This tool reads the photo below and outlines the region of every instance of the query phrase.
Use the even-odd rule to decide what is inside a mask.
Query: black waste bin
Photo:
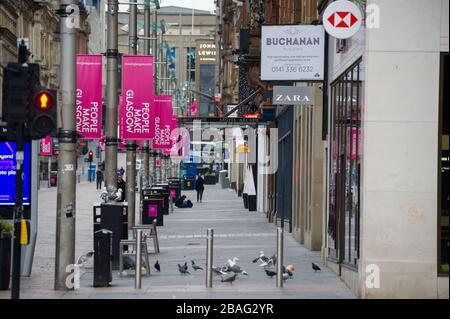
[[[0,237],[0,290],[8,290],[9,288],[10,281],[11,259],[11,250],[12,236],[4,237]]]
[[[151,188],[150,193],[152,195],[161,197],[163,199],[161,208],[164,215],[169,215],[169,207],[170,205],[169,200],[170,192],[168,188],[168,186],[156,186]]]
[[[181,184],[179,179],[169,179],[169,191],[171,195],[174,200],[174,202],[179,198],[181,197]]]
[[[156,226],[164,226],[164,216],[162,208],[163,200],[158,194],[154,195],[148,195],[143,199],[142,208],[142,224],[147,225],[151,225],[156,218],[157,220]]]
[[[112,238],[113,232],[103,229],[94,233],[94,287],[108,287],[112,280]]]
[[[51,172],[50,175],[50,186],[53,187],[57,187],[57,172]]]
[[[194,190],[195,188],[194,178],[192,177],[185,177],[183,183],[183,189],[186,190]]]
[[[102,229],[112,231],[112,256],[113,254],[112,266],[114,270],[120,269],[119,268],[120,241],[124,239],[128,239],[128,207],[126,203],[107,204],[103,203],[98,205],[94,205],[94,233]]]

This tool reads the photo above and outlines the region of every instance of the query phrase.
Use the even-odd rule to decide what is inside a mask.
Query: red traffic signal
[[[92,162],[93,160],[93,156],[94,154],[92,150],[90,150],[88,154],[89,161]]]
[[[39,87],[34,90],[33,95],[32,104],[29,109],[30,111],[31,122],[32,124],[30,128],[31,130],[30,135],[34,138],[38,138],[49,135],[51,136],[55,135],[56,131],[57,122],[56,101],[56,91],[41,87]]]
[[[39,109],[43,111],[50,109],[53,105],[53,100],[54,98],[51,93],[45,90],[41,90],[43,91],[38,91],[35,96],[35,106]]]

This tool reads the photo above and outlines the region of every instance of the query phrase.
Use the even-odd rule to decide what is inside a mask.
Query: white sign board
[[[273,86],[273,105],[315,105],[315,92],[312,86],[299,87],[295,86]]]
[[[339,0],[334,2],[333,2],[328,6],[324,12],[323,17],[323,24],[327,33],[334,37],[338,39],[346,39],[351,37],[357,33],[360,29],[362,24],[362,15],[360,10],[357,5],[350,1],[346,0]]]
[[[325,34],[323,26],[319,25],[279,25],[277,26],[262,26],[261,73],[261,80],[265,81],[278,80],[309,81],[316,81],[323,80],[324,72]]]
[[[230,112],[234,107],[235,109],[236,105],[227,105],[227,112]],[[229,115],[228,117],[233,118],[237,118],[237,109],[236,111]]]

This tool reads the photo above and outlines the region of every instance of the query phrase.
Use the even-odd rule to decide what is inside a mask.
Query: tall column
[[[151,47],[151,43],[149,38],[151,29],[150,14],[151,16],[150,9],[150,0],[146,0],[144,8],[144,54],[146,55],[150,55]],[[149,187],[149,168],[150,164],[149,162],[150,142],[145,140],[143,144],[142,155],[142,184],[144,188]]]
[[[105,115],[106,119],[105,124],[106,137],[105,142],[105,180],[107,191],[110,196],[117,191],[117,164],[118,142],[118,56],[118,0],[108,0],[107,19],[107,50],[106,54],[107,62],[106,112]]]
[[[60,4],[60,32],[61,36],[60,75],[60,88],[61,98],[60,102],[59,123],[61,123],[59,134],[58,178],[57,193],[55,265],[55,279],[54,286],[55,290],[66,290],[73,289],[65,282],[71,270],[67,267],[75,263],[75,245],[76,179],[76,154],[77,143],[76,120],[76,98],[75,94],[76,86],[76,29],[79,23],[79,10],[75,0],[62,0]]]
[[[126,149],[126,199],[128,203],[128,228],[131,229],[135,226],[135,219],[136,183],[136,151],[137,147],[136,145],[136,141],[132,140],[127,141]],[[132,3],[136,3],[136,0],[130,0],[129,29],[129,55],[137,55],[137,5]]]

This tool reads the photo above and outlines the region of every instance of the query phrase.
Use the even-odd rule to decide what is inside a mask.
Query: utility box
[[[94,287],[108,287],[112,280],[112,242],[113,232],[105,229],[102,229],[94,233],[94,284],[93,282]]]

